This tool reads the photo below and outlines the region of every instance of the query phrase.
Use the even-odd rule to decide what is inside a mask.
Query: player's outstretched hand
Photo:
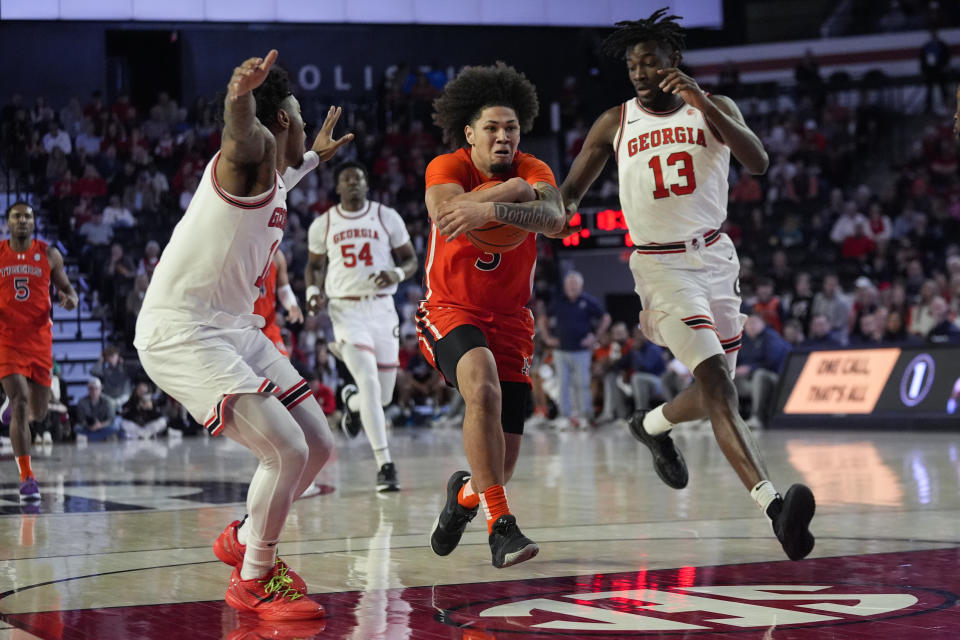
[[[298,324],[304,322],[304,316],[302,311],[298,305],[294,305],[293,307],[287,310],[287,315],[286,320],[291,323]]]
[[[354,133],[348,133],[338,139],[334,139],[332,136],[334,128],[342,112],[342,108],[331,106],[323,124],[320,129],[314,142],[311,149],[318,154],[321,161],[325,162],[331,159],[336,153],[340,147],[350,142],[354,139]]]
[[[435,222],[439,233],[449,241],[466,232],[480,227],[493,220],[493,203],[474,202],[463,200],[452,200],[441,204],[438,210]]]
[[[582,225],[571,225],[572,215],[568,215],[564,222],[564,226],[558,231],[554,233],[545,233],[546,237],[557,239],[562,239],[580,232],[582,228]]]
[[[663,77],[659,85],[662,90],[666,93],[678,95],[689,105],[697,108],[702,109],[708,99],[706,95],[693,78],[677,68],[671,67],[672,68],[658,69],[657,73]]]
[[[256,57],[248,59],[235,69],[228,86],[228,98],[231,102],[237,100],[237,98],[250,92],[261,84],[265,79],[278,56],[277,50],[273,49],[263,58]]]
[[[58,291],[59,304],[66,310],[73,310],[78,305],[78,298],[75,294],[71,295],[64,291]]]

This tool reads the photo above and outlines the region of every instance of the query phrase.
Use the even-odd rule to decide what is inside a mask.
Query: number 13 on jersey
[[[678,165],[678,175],[683,181],[667,186],[665,185],[660,155],[652,156],[648,164],[654,175],[655,187],[653,195],[656,200],[671,196],[671,192],[677,196],[687,195],[694,192],[696,188],[696,182],[692,156],[687,152],[676,152],[666,156],[666,165],[671,166]]]

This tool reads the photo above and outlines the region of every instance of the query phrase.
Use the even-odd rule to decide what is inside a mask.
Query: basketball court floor
[[[13,461],[6,456],[0,494],[0,639],[251,639],[255,638],[404,639],[688,638],[701,639],[960,639],[960,433],[772,431],[759,434],[773,481],[782,492],[793,481],[805,482],[816,492],[818,507],[812,528],[818,542],[810,559],[788,562],[766,521],[727,465],[708,430],[690,430],[676,437],[690,468],[690,485],[683,491],[670,490],[655,476],[648,453],[621,426],[611,425],[588,432],[528,429],[518,470],[507,491],[523,531],[542,546],[538,558],[500,571],[492,567],[482,517],[472,523],[460,547],[450,557],[434,557],[427,541],[449,474],[465,465],[457,429],[395,429],[391,445],[404,491],[396,494],[375,494],[373,457],[365,440],[340,441],[337,457],[318,478],[322,494],[296,502],[280,544],[280,553],[308,582],[310,596],[326,606],[326,620],[300,625],[271,625],[239,615],[222,601],[230,568],[215,559],[210,544],[228,522],[242,515],[246,484],[256,465],[250,453],[222,437],[37,447],[36,468],[45,494],[38,508],[30,510],[18,504]]]

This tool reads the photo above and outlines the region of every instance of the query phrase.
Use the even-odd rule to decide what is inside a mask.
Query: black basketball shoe
[[[649,449],[653,457],[655,471],[662,481],[669,486],[676,489],[682,489],[686,487],[688,482],[688,472],[683,456],[675,447],[668,431],[654,436],[647,433],[643,425],[643,420],[648,411],[641,410],[634,413],[629,422],[629,428],[632,435]]]
[[[353,384],[347,384],[341,390],[341,398],[343,405],[343,415],[341,421],[341,430],[351,438],[355,437],[362,429],[362,424],[359,412],[355,411],[349,411],[348,399],[358,392],[358,388]]]
[[[382,493],[385,492],[395,492],[400,490],[398,483],[396,468],[393,462],[382,464],[377,474],[377,491]]]
[[[493,567],[502,568],[523,562],[536,556],[539,551],[538,545],[523,534],[516,523],[516,518],[509,513],[497,519],[493,526],[489,539],[489,545],[491,550]]]
[[[467,525],[477,514],[479,506],[469,510],[458,503],[458,493],[465,483],[469,481],[471,476],[468,471],[456,471],[448,481],[446,502],[434,525],[430,540],[432,549],[437,555],[445,556],[451,553],[457,546]]]
[[[815,499],[813,493],[807,486],[798,483],[791,486],[783,498],[778,497],[767,507],[767,514],[772,522],[774,532],[788,557],[795,561],[803,559],[814,549],[815,538],[809,531],[809,524],[815,512]]]

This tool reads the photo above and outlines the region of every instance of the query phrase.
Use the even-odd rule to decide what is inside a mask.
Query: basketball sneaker
[[[341,430],[351,438],[355,437],[362,429],[362,424],[359,412],[355,411],[350,411],[348,402],[350,397],[359,392],[355,384],[347,384],[341,390],[341,398],[343,405],[343,415],[341,421]]]
[[[218,537],[213,544],[213,551],[218,559],[228,565],[241,568],[244,558],[245,546],[239,543],[237,531],[247,518],[246,514],[242,520],[236,520],[230,523]],[[278,557],[276,562],[283,567],[285,574],[292,579],[292,588],[302,594],[307,594],[307,586],[304,580]]]
[[[263,620],[241,621],[240,625],[227,636],[225,640],[263,640],[267,639],[280,640],[294,640],[311,638],[324,631],[326,624],[325,618],[313,620],[285,621],[271,621]]]
[[[434,553],[441,556],[449,555],[457,546],[467,525],[477,514],[479,506],[469,509],[459,504],[458,495],[464,484],[470,480],[470,471],[456,471],[448,481],[446,502],[434,525],[430,541]]]
[[[324,617],[325,612],[323,607],[292,587],[293,581],[285,564],[278,561],[264,577],[243,581],[240,574],[240,565],[234,568],[225,596],[227,604],[238,611],[255,613],[263,620],[280,621],[310,620]]]
[[[30,476],[22,483],[19,492],[21,502],[33,502],[41,500],[41,495],[37,481],[33,476]]]
[[[673,488],[682,489],[688,485],[688,472],[683,456],[675,447],[668,431],[654,436],[648,434],[643,425],[643,420],[648,410],[641,410],[634,413],[628,423],[630,431],[634,437],[649,449],[653,457],[654,467],[657,474],[664,483]]]
[[[398,482],[397,473],[395,466],[393,462],[382,464],[377,474],[377,491],[382,493],[389,492],[395,492],[400,490]]]
[[[491,550],[493,567],[502,568],[523,562],[536,556],[539,551],[538,545],[523,534],[516,524],[516,518],[510,513],[497,519],[493,526],[489,539],[489,545]]]
[[[815,511],[815,499],[813,493],[807,486],[797,483],[790,487],[783,498],[778,497],[767,507],[767,514],[772,522],[774,532],[788,557],[795,561],[803,559],[814,549],[815,539],[808,528]]]

